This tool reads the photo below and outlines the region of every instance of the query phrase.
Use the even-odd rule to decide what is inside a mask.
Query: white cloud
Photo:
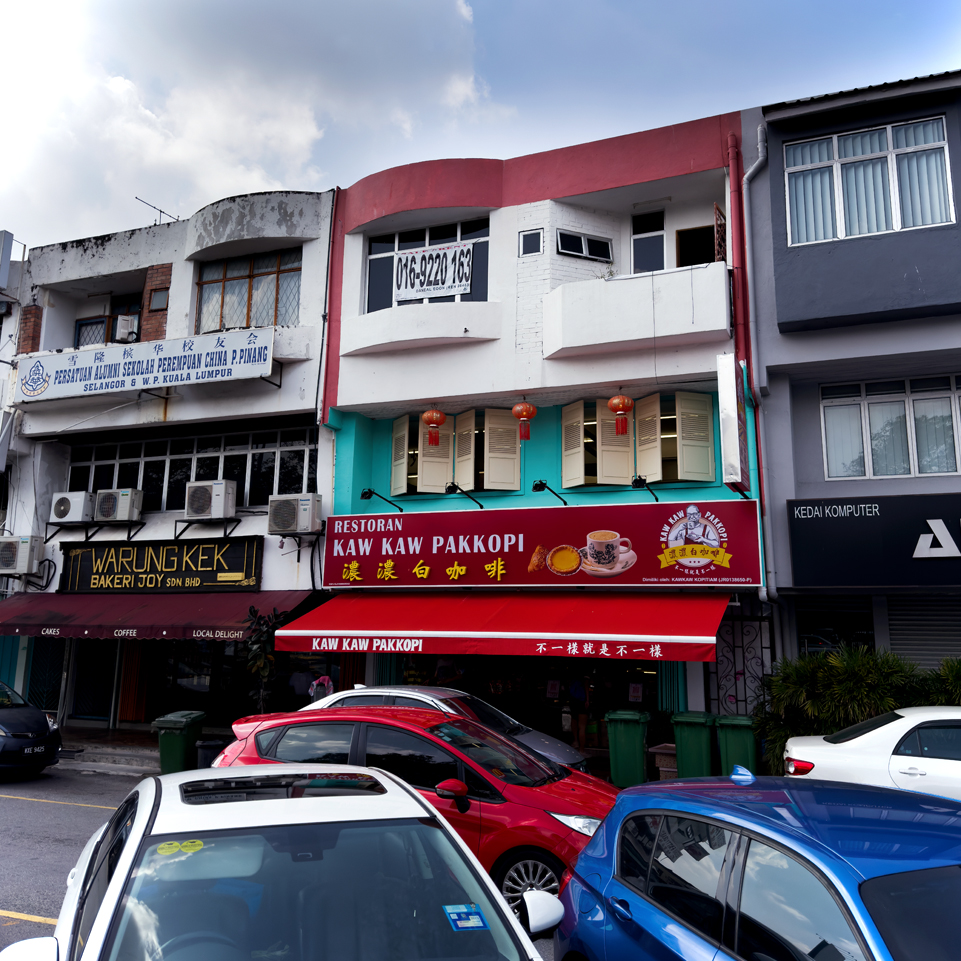
[[[469,3],[464,0],[456,0],[457,12],[469,23],[473,23],[473,11]]]

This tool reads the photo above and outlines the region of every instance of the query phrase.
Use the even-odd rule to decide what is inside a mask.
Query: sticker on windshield
[[[198,839],[184,841],[180,845],[180,847],[183,852],[192,853],[203,848],[203,842]]]
[[[175,854],[181,850],[181,844],[175,841],[168,841],[160,844],[157,848],[157,854],[165,856]]]
[[[489,930],[489,926],[480,908],[475,904],[460,904],[443,906],[445,912],[452,927],[455,931],[476,930]]]

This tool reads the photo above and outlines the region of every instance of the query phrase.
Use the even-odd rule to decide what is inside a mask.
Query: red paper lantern
[[[529,421],[538,414],[535,406],[526,402],[522,402],[515,405],[512,409],[513,416],[519,420],[520,424],[519,434],[521,441],[530,439],[530,426]]]
[[[428,446],[439,446],[439,427],[446,422],[446,415],[441,411],[434,408],[423,413],[421,418],[423,422],[428,428]]]
[[[609,400],[607,405],[610,411],[615,414],[616,435],[623,435],[628,433],[628,421],[627,416],[632,410],[634,406],[634,401],[630,398],[623,395],[616,395]]]

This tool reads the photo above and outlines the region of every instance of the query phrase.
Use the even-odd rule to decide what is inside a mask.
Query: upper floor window
[[[871,129],[785,145],[785,171],[789,221],[789,244],[794,245],[952,222],[954,218],[943,117],[910,123],[880,126]]]
[[[488,257],[489,217],[475,220],[368,237],[367,312],[415,303],[430,303],[484,301],[488,299]]]
[[[200,270],[197,323],[198,333],[246,327],[293,326],[298,322],[302,260],[302,247],[296,247],[272,252],[203,263]]]
[[[557,253],[610,263],[613,259],[610,239],[558,229],[557,234]]]
[[[126,343],[136,339],[139,328],[139,317],[141,309],[141,294],[115,295],[110,298],[110,314],[105,316],[81,318],[76,321],[74,331],[74,347],[78,348],[93,345],[98,345],[116,341]]]
[[[664,210],[632,215],[632,246],[633,272],[637,273],[663,270],[665,265],[665,219]]]
[[[824,471],[827,479],[938,475],[958,473],[957,438],[961,377],[944,376],[911,379],[821,386],[821,401]]]

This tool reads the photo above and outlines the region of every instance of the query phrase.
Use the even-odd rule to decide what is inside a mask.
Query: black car
[[[60,733],[54,720],[42,711],[31,705],[5,683],[0,682],[0,769],[15,768],[39,773],[43,768],[58,762],[62,743]]]

